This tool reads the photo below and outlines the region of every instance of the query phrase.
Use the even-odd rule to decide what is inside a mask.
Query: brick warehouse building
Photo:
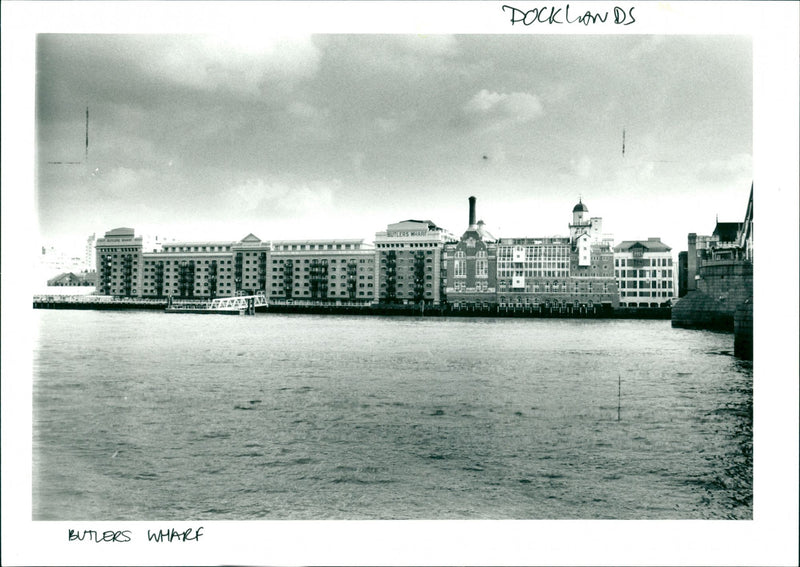
[[[455,237],[446,230],[437,226],[429,220],[408,220],[388,225],[386,231],[378,232],[375,237],[376,257],[375,279],[378,292],[377,302],[383,304],[398,304],[419,303],[437,305],[443,301],[444,293],[441,273],[443,252],[446,243],[453,241]]]
[[[132,228],[119,228],[108,232],[96,244],[98,275],[97,292],[120,297],[206,299],[264,292],[271,301],[298,300],[370,302],[374,301],[374,248],[364,245],[363,240],[263,241],[251,233],[239,241],[175,242],[149,252],[142,251],[142,237],[135,237]]]
[[[495,239],[483,227],[483,222],[475,223],[475,200],[471,196],[469,226],[460,241],[447,244],[445,265],[447,302],[455,306],[498,306],[502,308],[555,309],[563,311],[581,311],[618,307],[619,301],[616,282],[614,278],[613,255],[609,240],[601,236],[602,219],[598,217],[587,218],[588,207],[580,201],[574,208],[569,237],[532,237]]]
[[[468,227],[459,240],[448,242],[445,246],[443,259],[442,282],[448,303],[458,307],[490,307],[497,304],[497,241],[485,228],[483,221],[476,222],[476,197],[470,197]]]

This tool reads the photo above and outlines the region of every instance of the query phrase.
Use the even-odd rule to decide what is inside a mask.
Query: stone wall
[[[705,262],[699,269],[700,278],[696,282],[696,290],[690,292],[672,307],[672,326],[676,327],[730,331],[734,332],[734,350],[736,355],[742,358],[752,359],[752,333],[753,323],[752,306],[753,284],[753,267],[751,262],[735,260]]]
[[[733,314],[728,312],[724,303],[705,293],[697,290],[690,292],[673,306],[671,317],[673,327],[730,331],[734,330]]]
[[[697,282],[697,290],[713,298],[719,302],[719,308],[722,313],[733,316],[737,308],[752,297],[753,283],[753,270],[752,263],[744,261],[726,260],[728,261],[704,262],[699,271],[700,278]]]

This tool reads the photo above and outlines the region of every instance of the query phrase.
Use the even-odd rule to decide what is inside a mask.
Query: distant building
[[[100,294],[131,297],[141,297],[143,280],[142,263],[142,238],[135,236],[134,229],[122,227],[106,232],[104,237],[96,240],[97,290]]]
[[[615,276],[618,284],[621,307],[661,307],[671,305],[675,295],[675,274],[671,249],[657,237],[651,237],[646,240],[624,241],[614,248],[614,260]]]
[[[93,233],[87,237],[87,240],[85,245],[84,268],[87,271],[92,271],[96,269],[95,249],[96,235],[97,234]]]
[[[96,274],[93,272],[84,273],[78,274],[67,272],[48,280],[47,285],[50,286],[60,287],[65,286],[95,286],[94,275]]]
[[[67,273],[78,273],[86,271],[85,264],[85,259],[79,256],[70,256],[62,250],[53,246],[41,246],[41,255],[38,256],[35,269],[36,279],[43,283],[48,280],[60,275]]]
[[[386,231],[376,233],[375,242],[376,265],[375,270],[377,297],[379,303],[388,304],[406,304],[410,303],[438,305],[443,299],[443,292],[440,272],[442,265],[443,251],[446,244],[457,239],[452,234],[428,220],[407,220],[388,225]]]
[[[228,241],[206,241],[202,242],[174,242],[152,252],[143,253],[143,283],[140,296],[144,297],[163,298],[167,297],[211,299],[234,296],[241,284],[233,279],[234,257],[234,247],[236,243]]]
[[[364,244],[363,240],[312,240],[306,241],[274,241],[269,256],[268,300],[305,300],[329,302],[373,302],[376,297],[375,249]]]

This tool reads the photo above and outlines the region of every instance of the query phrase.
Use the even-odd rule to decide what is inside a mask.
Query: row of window
[[[620,291],[620,297],[673,297],[673,291],[656,291],[652,292],[648,291]]]
[[[167,246],[163,247],[163,251],[168,253],[183,252],[227,252],[231,250],[231,247],[227,246],[213,246],[209,245],[207,246]]]
[[[232,260],[203,260],[205,261],[199,260],[145,260],[143,265],[151,265],[155,266],[162,263],[164,266],[175,265],[175,266],[193,264],[198,265],[203,264],[207,265],[215,261],[219,265],[225,265],[223,264],[232,265]]]
[[[634,289],[651,289],[649,288],[658,289],[673,289],[673,284],[672,280],[651,281],[649,280],[620,280],[619,285],[620,289],[627,289],[625,288]]]
[[[498,247],[497,252],[498,258],[507,259],[511,259],[518,258],[513,261],[526,261],[527,257],[542,258],[560,258],[569,257],[571,250],[570,244],[562,245],[548,245],[516,246],[512,247],[502,246]]]
[[[288,285],[290,286],[292,282],[272,282],[271,287],[279,287],[284,288]],[[294,282],[294,287],[301,287],[301,283],[303,287],[310,287],[310,282]],[[362,288],[366,287],[371,289],[373,287],[373,283],[358,283],[358,287]],[[337,284],[334,281],[329,284],[330,287],[336,287]],[[349,285],[343,282],[340,287],[346,287]]]
[[[602,293],[609,293],[610,286],[609,282],[572,282],[569,286],[567,282],[560,283],[557,281],[552,282],[536,283],[529,283],[523,286],[530,293],[538,293],[542,291],[546,293],[567,293],[571,290],[572,293]],[[499,287],[501,292],[515,287],[513,281],[499,280]]]
[[[271,297],[280,298],[285,296],[284,291],[272,290],[270,294]],[[358,294],[360,296],[372,296],[374,291],[359,291]],[[349,295],[349,291],[342,291],[338,293],[341,297],[345,297]],[[305,296],[311,295],[310,294],[309,290],[303,290],[301,294]],[[335,296],[337,292],[333,291],[328,295]]]
[[[321,243],[317,244],[277,244],[274,248],[275,251],[291,251],[314,250],[355,250],[360,249],[360,244],[349,243],[343,244],[324,244]]]
[[[396,284],[396,288],[404,287],[404,283],[400,283]],[[425,283],[425,287],[431,288],[433,284],[429,283]],[[388,285],[384,282],[385,283],[381,283],[381,288],[386,288]],[[409,283],[409,287],[413,287],[417,284],[413,283]]]
[[[462,259],[466,257],[466,253],[462,250],[459,250],[454,253],[454,258],[458,259]],[[488,253],[484,250],[480,250],[476,252],[475,257],[478,258],[486,258]]]
[[[483,259],[475,260],[475,276],[480,278],[483,277],[488,277],[488,260]],[[454,277],[466,277],[467,260],[457,259],[454,262],[453,273]]]
[[[470,290],[475,292],[488,292],[489,290],[488,282],[476,282],[474,287]],[[458,292],[467,292],[467,287],[466,282],[461,281],[457,281],[453,283],[453,291]]]
[[[377,249],[378,248],[436,248],[441,246],[441,243],[437,243],[423,242],[417,243],[413,242],[411,243],[386,243],[376,244]],[[432,253],[429,250],[428,253]]]
[[[650,267],[669,267],[673,265],[671,256],[666,258],[649,258],[640,260],[638,259],[633,259],[619,258],[615,259],[615,266],[620,267],[634,266],[639,267],[639,266]]]
[[[671,269],[661,270],[641,270],[615,270],[615,274],[617,279],[626,278],[653,278],[651,279],[660,278],[673,278],[673,272]]]
[[[353,259],[354,258],[346,259],[343,258],[338,261],[343,264],[346,263],[357,263],[361,264],[368,263],[373,263],[373,259],[369,258],[365,258]],[[328,259],[321,259],[317,260],[312,260],[322,265],[327,265],[329,261]],[[272,262],[274,264],[284,264],[284,259],[273,259]],[[299,263],[301,259],[287,259],[286,262],[294,263],[295,261]],[[309,259],[306,258],[302,260],[304,264],[309,264]],[[337,259],[330,259],[330,264],[335,264]]]
[[[549,307],[551,306],[556,308],[559,307],[567,308],[571,303],[566,300],[561,300],[545,299],[542,301],[536,297],[513,297],[507,298],[501,295],[499,303],[500,307],[513,306],[519,307],[526,306],[532,306],[536,307],[542,304]],[[580,300],[575,300],[571,302],[572,308],[580,308],[582,305]],[[591,308],[593,305],[593,300],[587,300],[586,305]]]

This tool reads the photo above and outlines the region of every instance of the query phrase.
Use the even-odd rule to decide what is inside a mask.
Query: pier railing
[[[168,299],[123,297],[111,296],[85,295],[57,295],[37,294],[33,296],[33,303],[62,303],[85,304],[105,304],[114,303],[122,305],[133,305],[137,304],[144,305],[165,305]]]

